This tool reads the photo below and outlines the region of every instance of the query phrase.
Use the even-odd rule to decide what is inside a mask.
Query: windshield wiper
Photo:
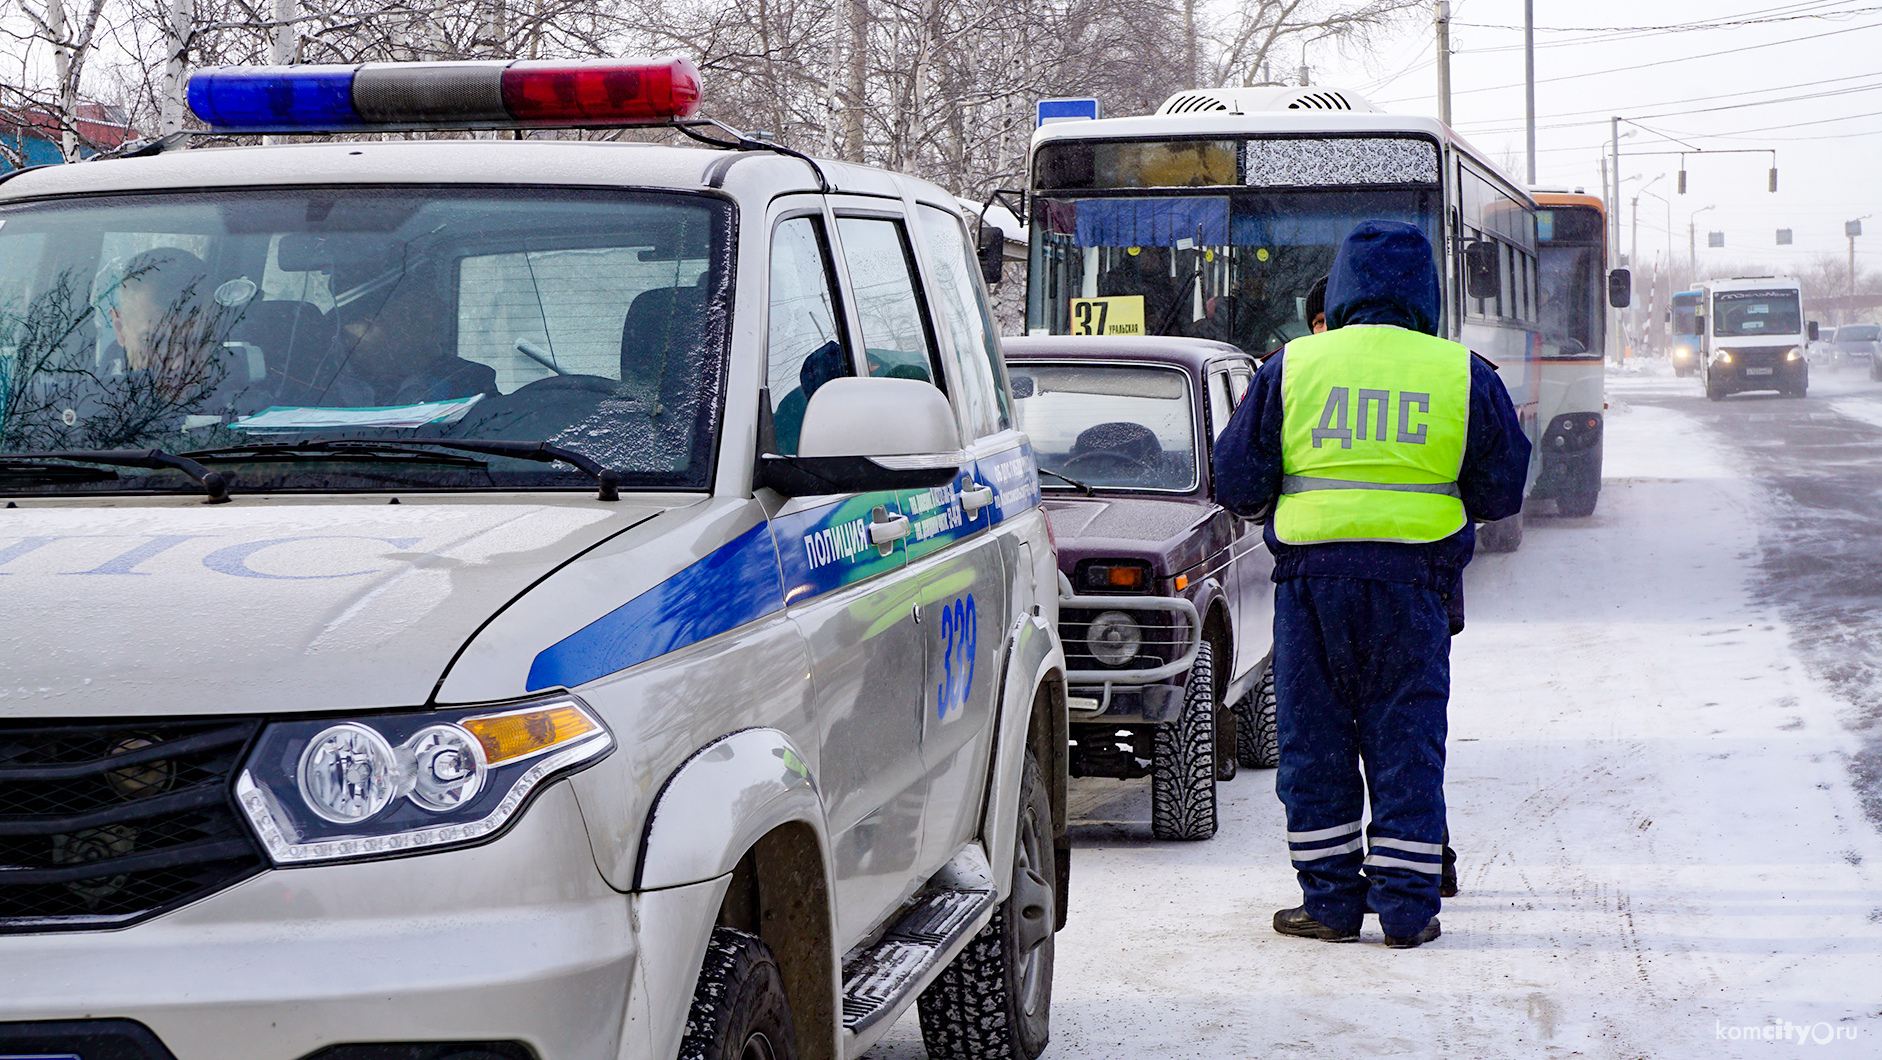
[[[290,443],[270,443],[195,452],[190,456],[242,459],[252,455],[254,459],[263,460],[296,453],[365,454],[384,455],[401,453],[422,454],[416,447],[432,447],[506,457],[544,463],[564,462],[593,477],[598,485],[597,500],[618,502],[620,474],[582,454],[548,442],[474,439],[400,439],[384,442],[348,439],[317,439]],[[485,466],[482,462],[472,461],[460,466]]]
[[[110,466],[174,470],[182,472],[204,488],[206,494],[205,503],[224,503],[230,499],[228,478],[218,472],[210,471],[197,461],[155,449],[143,450],[72,450],[12,453],[0,458],[0,470],[31,469],[41,461],[51,460],[98,464]]]
[[[431,452],[366,441],[345,441],[342,445],[331,441],[314,440],[305,442],[261,443],[193,451],[183,455],[208,462],[319,461],[351,461],[436,465],[475,470],[487,470],[488,462],[470,457]]]
[[[1040,474],[1054,477],[1082,491],[1088,496],[1095,496],[1095,491],[1092,486],[1053,470],[1039,466],[1038,470]]]

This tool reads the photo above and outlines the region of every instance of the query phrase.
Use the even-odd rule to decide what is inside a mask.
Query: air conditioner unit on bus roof
[[[1344,90],[1300,86],[1296,87],[1234,87],[1188,90],[1173,95],[1155,112],[1159,115],[1215,113],[1246,113],[1296,110],[1380,113],[1379,109],[1357,94]]]

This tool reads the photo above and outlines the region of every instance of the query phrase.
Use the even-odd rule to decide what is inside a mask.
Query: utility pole
[[[1450,13],[1449,0],[1436,0],[1436,21],[1438,96],[1439,117],[1441,122],[1448,127],[1452,123],[1450,60],[1450,39],[1449,35]]]
[[[1532,186],[1537,182],[1534,32],[1534,0],[1524,0],[1526,124],[1527,181]]]
[[[1861,218],[1846,222],[1845,229],[1849,244],[1847,294],[1853,298],[1855,291],[1855,238],[1862,234],[1861,220],[1869,219],[1872,215],[1865,215]]]

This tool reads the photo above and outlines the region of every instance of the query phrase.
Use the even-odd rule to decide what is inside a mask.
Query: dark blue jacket
[[[1435,335],[1440,317],[1440,292],[1430,244],[1418,228],[1398,222],[1366,221],[1355,227],[1338,252],[1328,281],[1327,300],[1329,328],[1358,324],[1394,325]],[[1520,509],[1531,450],[1504,384],[1488,361],[1472,355],[1468,431],[1458,485],[1470,519],[1483,522],[1516,514]],[[1224,507],[1246,518],[1266,518],[1279,493],[1282,477],[1282,382],[1286,349],[1267,360],[1214,446],[1216,498]],[[1468,521],[1459,533],[1431,544],[1339,542],[1292,546],[1277,541],[1270,521],[1264,537],[1275,560],[1273,580],[1310,576],[1362,578],[1422,585],[1449,595],[1457,591],[1459,574],[1474,552],[1474,529]]]

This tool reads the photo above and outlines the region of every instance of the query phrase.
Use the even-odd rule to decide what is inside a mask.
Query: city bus
[[[1610,280],[1606,242],[1607,222],[1603,201],[1592,196],[1534,189],[1540,272],[1540,347],[1535,358],[1541,404],[1554,412],[1542,425],[1532,498],[1553,498],[1560,515],[1578,517],[1591,516],[1597,504],[1601,482],[1605,401],[1605,357],[1610,305],[1632,279],[1623,271]]]
[[[1704,293],[1695,289],[1672,294],[1668,314],[1670,341],[1670,359],[1676,376],[1683,377],[1693,375],[1699,368],[1700,333],[1698,313]]]
[[[1431,239],[1444,292],[1440,332],[1496,363],[1530,437],[1561,410],[1545,403],[1539,368],[1538,265],[1534,199],[1447,126],[1430,118],[1386,114],[1349,92],[1310,88],[1230,89],[1179,92],[1152,115],[1046,124],[1033,134],[1029,169],[1027,330],[1034,334],[1182,335],[1226,341],[1260,357],[1307,331],[1304,301],[1348,232],[1363,219],[1387,219],[1415,223]],[[1520,543],[1521,516],[1479,529],[1480,549],[1511,551]]]

